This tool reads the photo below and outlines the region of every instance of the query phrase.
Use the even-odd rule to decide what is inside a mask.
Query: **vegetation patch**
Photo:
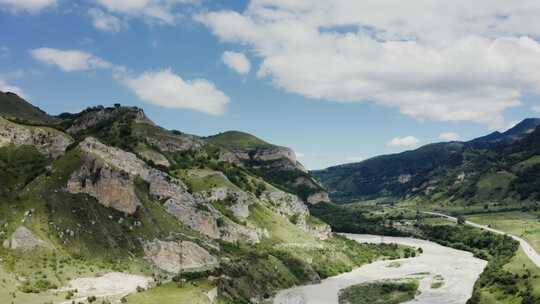
[[[407,281],[386,281],[374,282],[351,286],[340,291],[339,296],[339,304],[398,304],[413,300],[416,295],[419,285],[417,280],[409,280]]]

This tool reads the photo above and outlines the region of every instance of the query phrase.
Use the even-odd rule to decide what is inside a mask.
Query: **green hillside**
[[[0,91],[0,116],[4,116],[10,118],[15,118],[31,122],[40,123],[52,123],[55,119],[40,109],[32,105],[20,97],[13,93],[7,92],[5,93]]]
[[[262,148],[271,147],[272,145],[250,134],[238,131],[228,131],[213,136],[207,137],[206,140],[211,143],[220,146],[224,147],[228,149],[247,149]]]
[[[304,202],[297,197],[278,188],[257,170],[220,159],[229,150],[192,135],[166,130],[153,124],[140,109],[116,106],[90,108],[80,113],[62,115],[62,121],[53,125],[55,129],[25,125],[22,120],[2,124],[0,155],[0,243],[5,244],[0,249],[0,303],[40,304],[44,302],[57,303],[81,297],[81,290],[52,291],[68,284],[75,278],[100,276],[107,273],[118,272],[152,278],[151,288],[124,298],[130,303],[192,303],[192,298],[205,304],[209,290],[219,289],[219,303],[245,303],[264,300],[278,290],[313,281],[347,271],[379,258],[397,258],[403,256],[403,250],[395,246],[362,245],[331,234],[327,225],[311,216]],[[188,244],[197,254],[187,253],[186,262],[207,255],[216,262],[200,261],[201,266],[182,271],[168,270],[177,252],[173,247]],[[171,257],[163,264],[151,249],[165,250]],[[98,303],[118,300],[120,296],[100,299]],[[175,261],[185,261],[183,255]]]
[[[358,163],[333,167],[324,170],[312,172],[330,192],[333,199],[338,202],[352,202],[384,197],[396,201],[404,200],[422,202],[439,206],[447,210],[454,207],[478,210],[484,208],[498,210],[510,208],[519,208],[522,204],[533,206],[536,199],[540,197],[540,191],[537,184],[540,170],[537,159],[540,154],[540,130],[527,128],[535,126],[537,121],[529,119],[494,139],[483,138],[467,142],[456,142],[432,144],[415,150],[392,155],[381,156]]]

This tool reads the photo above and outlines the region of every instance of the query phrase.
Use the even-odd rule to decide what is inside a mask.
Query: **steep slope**
[[[540,124],[540,118],[527,118],[522,121],[503,133],[496,131],[492,133],[482,137],[474,139],[468,143],[472,144],[492,144],[498,142],[509,142],[523,138],[534,131]]]
[[[469,142],[452,142],[427,145],[416,150],[392,155],[381,156],[358,163],[332,167],[325,170],[311,172],[329,189],[333,200],[343,202],[387,197],[395,199],[415,198],[425,201],[444,201],[462,204],[483,205],[487,203],[500,204],[501,208],[514,202],[533,200],[537,196],[534,181],[538,171],[538,146],[540,142],[538,136],[539,130],[535,129],[540,122],[538,119],[527,119],[503,133],[492,134]]]
[[[219,146],[231,152],[239,162],[251,171],[265,178],[278,187],[297,194],[308,203],[313,204],[329,201],[328,195],[321,185],[310,176],[302,165],[297,161],[295,153],[292,149],[270,144],[250,134],[237,131],[230,131],[206,138],[206,141],[214,145]]]
[[[0,115],[18,119],[25,120],[29,122],[40,123],[52,123],[55,119],[40,109],[32,105],[14,93],[8,92],[0,92]]]
[[[187,298],[188,293],[211,300],[205,295],[216,288],[223,303],[259,303],[279,289],[316,280],[348,270],[379,257],[399,257],[400,249],[390,246],[359,245],[332,235],[328,225],[313,217],[302,199],[273,184],[279,184],[240,161],[230,150],[195,136],[161,128],[149,120],[141,109],[116,106],[91,108],[76,114],[63,114],[51,125],[34,126],[0,119],[0,243],[4,245],[0,249],[0,302],[26,303],[61,302],[92,296],[88,288],[67,288],[57,292],[51,290],[62,286],[78,284],[74,278],[89,277],[95,280],[134,274],[144,275],[133,279],[138,282],[150,282],[156,295],[167,290],[171,279],[188,282],[188,287],[176,289],[175,298]],[[117,300],[126,293],[111,294],[110,300]]]

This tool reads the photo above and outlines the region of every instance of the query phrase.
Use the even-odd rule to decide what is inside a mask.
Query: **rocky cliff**
[[[329,252],[339,252],[341,256],[336,269],[357,265],[358,259],[346,253],[350,246],[333,237],[328,225],[311,216],[307,204],[326,200],[325,193],[297,161],[292,150],[272,145],[257,148],[235,149],[192,135],[166,130],[156,125],[138,108],[116,106],[91,108],[76,114],[61,114],[46,124],[30,125],[16,117],[0,118],[0,242],[0,264],[6,268],[16,287],[38,294],[56,286],[67,284],[82,265],[90,265],[84,272],[130,270],[146,273],[160,282],[169,280],[183,272],[202,277],[219,290],[218,295],[234,302],[261,302],[267,292],[320,277],[316,269],[304,260],[313,257],[329,259]],[[308,274],[295,276],[290,270],[300,263]],[[25,271],[24,262],[38,266],[31,272]],[[277,273],[288,279],[269,278]],[[47,272],[46,280],[36,272]],[[44,270],[54,264],[54,270]]]

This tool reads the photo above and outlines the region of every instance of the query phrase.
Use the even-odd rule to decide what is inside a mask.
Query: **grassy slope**
[[[162,285],[145,291],[130,295],[126,297],[127,303],[134,304],[145,304],[149,303],[170,304],[186,303],[195,304],[211,304],[209,298],[204,294],[215,287],[207,281],[196,281],[194,282],[189,282],[181,286],[174,283],[167,283]]]
[[[35,107],[18,96],[12,93],[6,93],[0,92],[0,115],[5,116],[11,118],[16,118],[36,123],[51,123],[55,121],[55,119],[36,107]]]
[[[212,144],[224,147],[228,149],[248,149],[259,148],[272,147],[272,145],[250,134],[238,131],[228,131],[207,138],[207,141]]]

